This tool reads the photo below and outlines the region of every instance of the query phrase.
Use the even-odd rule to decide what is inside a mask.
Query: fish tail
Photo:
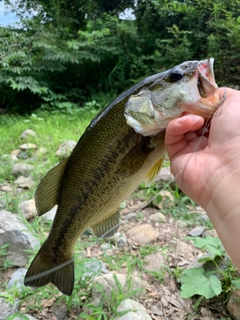
[[[60,262],[54,262],[52,259],[46,258],[46,252],[41,248],[36,256],[32,262],[25,276],[24,285],[35,287],[41,287],[49,283],[54,284],[63,294],[71,296],[74,285],[74,262],[73,258],[67,259],[64,261],[62,258]]]

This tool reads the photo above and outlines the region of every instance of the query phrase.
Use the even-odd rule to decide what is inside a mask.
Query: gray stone
[[[54,304],[54,314],[58,320],[62,320],[66,319],[67,313],[68,313],[68,309],[67,305],[62,303],[63,304],[56,303],[58,304]]]
[[[160,212],[156,212],[156,213],[150,215],[149,218],[151,221],[158,222],[166,222],[166,216]]]
[[[208,236],[214,237],[214,238],[218,237],[218,235],[215,229],[211,229],[213,230],[207,230],[203,232],[202,237],[205,238]]]
[[[37,211],[35,206],[35,202],[34,199],[30,199],[30,200],[25,201],[19,204],[19,209],[26,220],[29,220],[37,216]]]
[[[165,167],[161,169],[157,177],[156,176],[155,182],[159,182],[168,183],[175,182],[174,176],[173,175],[170,171],[170,167]]]
[[[57,154],[55,155],[62,158],[66,158],[69,155],[76,145],[76,142],[72,140],[67,140],[69,141],[66,141],[60,145],[58,150],[57,150],[55,154]]]
[[[18,150],[13,150],[10,155],[14,157],[18,158],[19,154],[20,154],[21,150],[17,149]]]
[[[19,269],[13,273],[9,281],[6,286],[8,290],[14,287],[14,288],[18,289],[19,292],[22,292],[24,287],[24,277],[27,271],[27,269],[23,268],[21,268]]]
[[[102,273],[106,273],[106,275],[109,271],[107,268],[106,264],[104,263],[100,260],[96,258],[94,258],[89,261],[86,261],[84,264],[84,270],[86,270],[83,274],[82,278],[85,279],[83,278],[89,277],[93,277],[97,275],[98,274]]]
[[[160,271],[163,266],[164,266],[165,260],[163,256],[158,252],[153,254],[147,255],[144,259],[144,269],[145,269],[149,271]]]
[[[15,299],[13,304],[12,304],[8,302],[3,298],[0,297],[0,311],[1,309],[0,316],[0,320],[5,320],[11,315],[17,312],[19,303],[20,302],[16,299]],[[0,295],[1,297],[1,292]]]
[[[195,228],[188,232],[188,236],[189,235],[193,237],[201,236],[203,233],[205,229],[205,227],[203,226],[196,226]]]
[[[25,189],[32,189],[30,188],[34,187],[34,182],[31,177],[27,177],[21,176],[13,182],[17,185],[17,187]]]
[[[141,224],[143,225],[138,225],[133,227],[127,231],[127,235],[134,238],[134,240],[142,244],[148,244],[152,242],[157,240],[160,235],[160,233],[154,229],[151,225],[147,224]]]
[[[116,318],[116,320],[152,320],[152,319],[148,313],[143,305],[131,299],[127,299],[123,301],[122,301],[118,307],[117,310],[117,312],[121,312],[128,311],[128,312],[121,316]]]
[[[21,139],[25,139],[29,137],[30,136],[35,136],[36,134],[33,130],[29,129],[28,129],[23,132],[22,133],[20,137]]]
[[[122,288],[121,291],[126,294],[128,292],[135,291],[136,289],[136,295],[141,296],[141,295],[144,291],[145,285],[146,287],[146,282],[141,280],[138,278],[134,276],[128,277],[127,275],[123,274],[106,274],[101,276],[93,278],[93,282],[92,297],[93,299],[97,299],[95,298],[101,299],[107,304],[111,298],[112,292],[117,293],[119,291],[118,286],[114,278],[115,277],[117,278],[117,282],[121,285]],[[99,291],[99,286],[101,286],[101,288]]]
[[[236,288],[232,293],[229,300],[227,304],[227,308],[231,316],[234,320],[240,320],[240,302],[239,304],[240,298],[240,289],[238,289]]]
[[[129,220],[136,219],[137,215],[137,213],[132,212],[127,214],[126,214],[124,218],[125,220]]]
[[[122,247],[126,244],[127,240],[126,235],[119,232],[117,232],[111,237],[107,239],[116,244],[120,247]]]
[[[13,191],[13,187],[12,189],[11,185],[7,184],[3,184],[5,185],[0,186],[0,190],[4,192],[12,192]]]
[[[14,164],[14,165],[11,173],[16,176],[19,176],[24,175],[22,176],[28,177],[30,173],[34,170],[34,166],[26,163],[18,163]]]
[[[24,250],[34,250],[35,247],[39,247],[40,245],[39,241],[32,235],[28,232],[27,228],[19,216],[10,212],[4,210],[0,210],[0,248],[4,244],[10,244],[6,251],[7,251],[6,256],[0,256],[0,265],[3,264],[6,259],[12,262],[14,266],[25,266],[28,262],[29,258],[29,254]]]

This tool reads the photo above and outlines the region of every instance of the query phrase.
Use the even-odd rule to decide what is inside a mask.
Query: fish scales
[[[145,79],[122,94],[98,115],[92,121],[80,139],[69,157],[52,169],[41,181],[36,191],[35,198],[37,210],[40,216],[57,204],[58,208],[50,233],[29,268],[24,281],[26,285],[35,286],[43,286],[50,282],[57,286],[64,294],[71,295],[74,284],[74,273],[73,252],[75,243],[84,231],[90,226],[97,236],[103,236],[109,229],[113,230],[109,234],[115,232],[119,223],[118,207],[136,188],[143,181],[150,181],[155,177],[161,166],[165,153],[164,139],[166,125],[171,119],[181,116],[182,112],[189,111],[206,117],[216,109],[220,102],[215,94],[217,88],[212,69],[213,59],[208,60],[184,62],[172,69]],[[206,96],[201,94],[205,92]]]

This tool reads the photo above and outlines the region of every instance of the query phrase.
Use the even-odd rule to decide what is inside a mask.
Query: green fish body
[[[166,152],[164,144],[165,129],[169,121],[180,116],[184,111],[191,112],[207,117],[214,112],[219,104],[218,99],[215,95],[216,87],[212,68],[213,60],[186,62],[167,71],[147,78],[120,95],[96,117],[92,121],[80,139],[69,157],[50,170],[41,181],[36,191],[35,198],[38,215],[42,215],[57,204],[58,208],[50,233],[29,268],[25,278],[25,285],[38,287],[51,283],[55,284],[64,294],[71,295],[74,285],[74,271],[73,252],[75,243],[84,231],[90,227],[98,238],[105,235],[110,230],[107,236],[112,236],[117,229],[120,219],[118,211],[119,206],[137,187],[143,181],[151,182],[161,167]]]

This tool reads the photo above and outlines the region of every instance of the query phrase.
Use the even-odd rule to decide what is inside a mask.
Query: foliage
[[[240,0],[230,0],[202,1],[141,0],[136,3],[132,0],[125,0],[109,2],[101,0],[88,1],[82,0],[71,1],[71,6],[67,1],[47,0],[30,1],[21,0],[15,1],[5,0],[21,19],[20,25],[0,29],[0,107],[18,111],[23,113],[41,107],[60,111],[82,105],[87,101],[96,99],[100,90],[111,97],[126,89],[134,82],[145,76],[170,68],[184,60],[201,59],[213,56],[216,61],[216,77],[218,84],[235,84],[239,83],[240,37]],[[122,20],[120,14],[127,8],[132,10],[135,18]]]

